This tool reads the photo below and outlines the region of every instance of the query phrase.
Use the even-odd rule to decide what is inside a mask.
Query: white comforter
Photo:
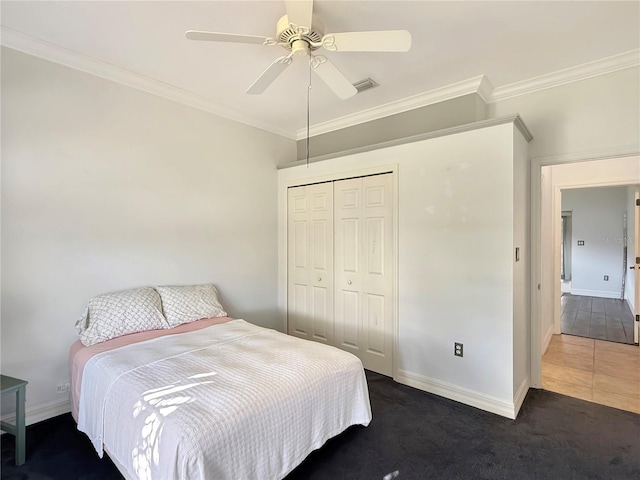
[[[366,381],[360,360],[350,354],[328,346],[295,338],[239,320],[188,333],[162,337],[95,355],[85,366],[82,380],[78,428],[88,435],[100,456],[103,452],[103,445],[132,478],[165,480],[170,479],[273,479],[285,477],[312,451],[351,425],[358,424],[369,425],[371,414]]]

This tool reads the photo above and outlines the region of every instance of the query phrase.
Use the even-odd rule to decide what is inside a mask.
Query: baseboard
[[[25,422],[27,426],[71,411],[71,403],[69,399],[65,399],[65,400],[38,405],[27,408],[25,414]],[[2,421],[5,421],[11,424],[15,424],[15,411],[14,413],[8,414],[2,417]]]
[[[541,346],[541,355],[545,354],[554,333],[554,326],[555,325],[551,324],[544,335]]]
[[[635,307],[632,303],[629,298],[625,298],[625,300],[631,312],[635,315],[635,314],[639,314],[640,312],[634,312],[634,307]]]
[[[581,289],[576,289],[572,288],[570,293],[572,295],[589,296],[594,297],[605,298],[620,299],[620,293],[618,292],[601,291]]]
[[[513,403],[468,389],[400,369],[399,368],[397,377],[393,379],[400,383],[406,385],[453,400],[493,413],[512,419],[515,418],[516,410]]]
[[[526,376],[521,383],[519,387],[514,396],[514,418],[516,418],[520,410],[528,392],[530,385],[530,380],[529,376]]]

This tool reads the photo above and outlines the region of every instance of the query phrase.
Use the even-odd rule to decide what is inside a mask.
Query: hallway
[[[561,329],[562,333],[595,339],[605,340],[630,344],[634,343],[633,331],[634,323],[633,315],[626,301],[615,299],[573,295],[564,292],[561,298],[562,320]]]

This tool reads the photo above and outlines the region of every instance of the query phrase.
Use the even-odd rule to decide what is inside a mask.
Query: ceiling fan
[[[247,94],[259,94],[265,91],[280,74],[292,63],[295,56],[308,55],[311,68],[326,85],[341,99],[346,99],[356,94],[357,90],[326,56],[314,53],[321,48],[335,52],[404,52],[409,50],[411,45],[411,34],[405,30],[347,32],[325,34],[323,24],[313,13],[313,0],[286,0],[286,14],[277,21],[275,38],[269,37],[190,30],[185,33],[187,39],[194,40],[254,44],[284,47],[289,53],[274,60],[271,64],[246,91]]]

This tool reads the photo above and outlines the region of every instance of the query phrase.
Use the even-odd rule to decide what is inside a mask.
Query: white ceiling
[[[407,29],[412,33],[412,49],[406,53],[325,53],[352,83],[370,76],[381,85],[345,101],[339,99],[314,76],[311,91],[311,124],[323,123],[483,75],[487,78],[493,87],[500,87],[637,49],[640,45],[640,1],[586,1],[552,2],[534,1],[444,1],[340,1],[316,0],[314,11],[324,22],[326,32]],[[184,38],[185,30],[192,29],[269,36],[275,36],[275,22],[285,11],[284,1],[142,1],[66,2],[2,1],[1,20],[4,44],[12,46],[8,35],[19,33],[23,44],[33,41],[41,46],[40,52],[70,50],[63,55],[104,62],[102,75],[109,77],[109,66],[121,67],[143,81],[156,80],[184,95],[202,99],[215,111],[292,137],[306,125],[306,88],[309,76],[307,63],[299,58],[260,96],[245,95],[244,91],[273,60],[284,53],[281,47],[190,41]]]

